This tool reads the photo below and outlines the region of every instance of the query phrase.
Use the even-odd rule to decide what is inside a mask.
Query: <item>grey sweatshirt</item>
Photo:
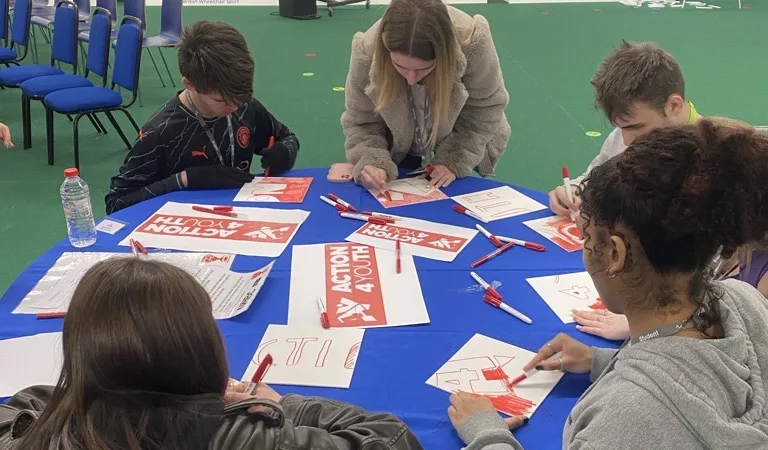
[[[570,414],[564,429],[563,450],[621,450],[672,449],[679,450],[768,449],[768,406],[766,402],[768,379],[762,379],[763,369],[768,369],[768,300],[752,286],[737,280],[728,280],[716,283],[724,294],[719,302],[725,338],[702,340],[676,336],[654,339],[616,350],[594,348],[591,376],[595,382],[581,397]],[[483,413],[472,417],[459,429],[459,435],[468,445],[466,450],[519,450],[523,449],[510,432],[505,430],[496,414]]]
[[[613,157],[623,152],[628,147],[624,145],[622,133],[620,128],[616,127],[608,136],[605,140],[598,155],[593,159],[584,173],[571,181],[571,183],[578,186],[594,168],[601,165],[609,160]]]

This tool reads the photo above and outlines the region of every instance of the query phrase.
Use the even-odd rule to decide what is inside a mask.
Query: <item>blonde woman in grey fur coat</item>
[[[350,67],[346,83],[346,108],[341,120],[346,139],[345,146],[348,161],[354,165],[353,175],[356,182],[370,189],[382,188],[385,182],[398,178],[398,168],[414,169],[430,163],[434,168],[431,174],[431,184],[442,188],[456,179],[468,176],[474,169],[482,176],[492,176],[497,162],[505,150],[510,137],[510,127],[504,113],[509,99],[488,23],[482,15],[471,16],[438,0],[393,0],[381,20],[364,33],[357,33],[353,39]]]

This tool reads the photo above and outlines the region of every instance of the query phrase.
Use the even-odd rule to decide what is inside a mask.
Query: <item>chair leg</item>
[[[120,108],[120,109],[126,116],[129,120],[133,126],[137,134],[140,133],[140,128],[132,116],[126,108]]]
[[[160,55],[167,72],[169,76],[169,80],[170,80],[173,87],[176,87],[173,78],[174,78],[170,71],[169,67],[163,54],[162,49],[161,47],[158,47],[158,52]]]
[[[53,115],[54,111],[46,105],[46,123],[47,139],[48,161],[48,165],[54,165],[54,141],[53,122],[54,118]]]
[[[29,98],[26,94],[22,93],[21,101],[22,103],[22,111],[23,133],[23,148],[27,149],[31,148],[31,115],[30,111],[31,103]]]
[[[83,115],[83,113],[79,113],[74,117],[73,124],[73,140],[74,158],[74,162],[75,168],[79,168],[79,146],[78,125],[79,121]]]
[[[101,129],[101,132],[106,135],[107,133],[107,131],[105,127],[98,117],[96,113],[93,113],[92,116],[95,121]]]
[[[32,26],[31,28],[32,46],[31,51],[34,63],[37,64],[39,63],[38,58],[37,51],[36,30],[36,26]]]
[[[151,49],[150,47],[147,47],[147,52],[149,55],[152,63],[157,73],[163,87],[166,87],[166,84],[165,84],[161,74],[152,54]]]
[[[87,115],[87,116],[90,121],[95,129],[96,129],[97,133],[101,134],[101,129],[94,119],[94,116],[90,114]]]
[[[110,111],[105,111],[105,114],[125,144],[129,151],[132,147],[130,143],[124,134],[121,128]]]

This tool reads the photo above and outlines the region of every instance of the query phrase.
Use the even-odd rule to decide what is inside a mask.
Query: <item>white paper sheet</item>
[[[478,230],[416,219],[404,218],[392,224],[382,225],[367,223],[347,237],[347,241],[373,246],[385,250],[393,251],[395,247],[395,241],[401,240],[401,253],[444,261],[452,261],[477,234]]]
[[[105,218],[97,224],[95,228],[98,231],[113,235],[115,234],[127,225],[127,223],[115,219],[109,218]]]
[[[415,177],[395,180],[387,183],[385,185],[389,191],[392,201],[388,200],[380,190],[376,189],[369,189],[369,191],[385,208],[389,208],[434,201],[448,198],[444,193],[437,188],[430,186],[428,181],[424,178]]]
[[[192,210],[193,204],[168,202],[120,242],[120,246],[129,246],[130,239],[137,239],[146,247],[193,251],[211,251],[254,256],[277,257],[282,253],[299,228],[310,213],[302,210],[285,210],[250,207],[234,207],[233,212],[241,216],[236,218]],[[197,205],[212,209],[216,205]]]
[[[544,218],[523,222],[527,226],[568,252],[573,252],[583,249],[583,240],[580,232],[575,222],[567,218],[559,216],[550,216]]]
[[[62,343],[61,332],[56,333],[47,333],[0,341],[0,393],[0,397],[10,397],[25,388],[35,385],[56,385],[63,365]]]
[[[430,323],[412,255],[401,254],[401,274],[396,274],[396,253],[360,244],[344,243],[293,246],[288,324],[305,328],[320,327],[318,298],[325,304],[331,327],[387,327]]]
[[[574,323],[570,310],[604,310],[605,308],[591,278],[587,272],[576,273],[530,278],[526,280],[564,323]]]
[[[546,209],[546,206],[530,198],[508,186],[501,187],[450,197],[455,201],[466,208],[474,212],[488,222],[507,218],[525,214],[536,211]]]
[[[261,288],[272,267],[273,262],[258,271],[243,273],[229,270],[234,259],[234,255],[224,254],[184,253],[149,253],[145,258],[169,263],[185,270],[198,280],[211,296],[215,318],[224,319],[233,317],[248,309]],[[13,312],[15,314],[30,314],[54,312],[66,312],[75,289],[83,275],[96,263],[114,257],[134,257],[129,253],[85,252],[64,252],[30,292],[22,300]]]
[[[246,183],[240,190],[235,197],[233,201],[240,202],[268,202],[291,203],[302,203],[308,191],[313,179],[312,177],[255,177],[250,183]]]
[[[268,353],[273,356],[273,363],[263,380],[266,384],[349,388],[364,334],[364,329],[352,328],[335,328],[328,330],[271,324],[268,328],[250,363],[241,380],[250,381],[260,363]]]
[[[536,355],[532,352],[476,333],[455,355],[427,380],[426,384],[436,387],[447,392],[462,391],[488,397],[499,412],[512,416],[529,416],[535,412],[563,375],[560,371],[540,372],[512,387],[508,386],[509,382],[522,373],[522,367]]]

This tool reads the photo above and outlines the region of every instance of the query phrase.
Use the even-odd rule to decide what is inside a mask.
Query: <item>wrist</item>
[[[186,171],[182,171],[180,174],[180,176],[181,182],[184,188],[187,188],[188,186],[188,182],[187,173]]]

